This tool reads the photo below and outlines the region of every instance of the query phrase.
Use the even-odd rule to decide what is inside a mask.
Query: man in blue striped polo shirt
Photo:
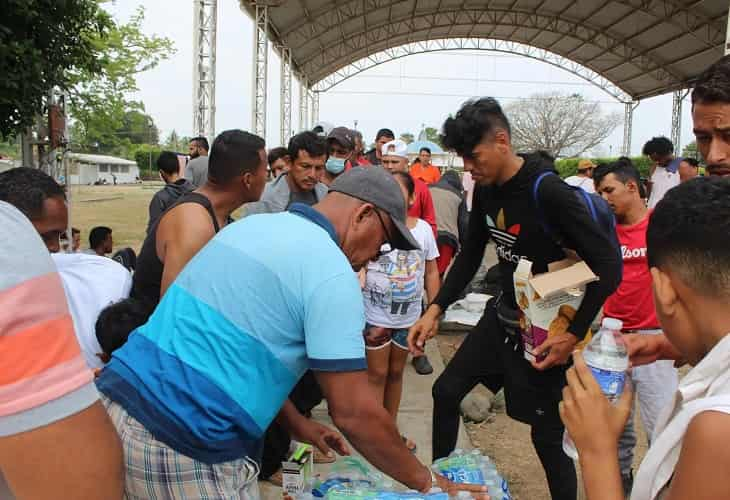
[[[377,256],[383,243],[405,250],[418,248],[406,225],[406,202],[393,176],[378,168],[356,168],[338,178],[328,196],[312,207],[295,203],[287,212],[250,216],[225,228],[190,261],[164,296],[148,323],[137,329],[104,370],[97,383],[124,445],[127,471],[125,492],[129,498],[237,498],[257,495],[255,480],[263,433],[274,418],[290,429],[293,438],[315,444],[327,452],[329,445],[346,454],[347,448],[335,432],[300,415],[286,398],[299,377],[309,368],[315,371],[335,424],[371,463],[411,488],[427,491],[436,483],[446,489],[452,485],[444,478],[436,477],[407,450],[386,410],[376,400],[368,384],[363,338],[364,316],[362,296],[355,272]]]

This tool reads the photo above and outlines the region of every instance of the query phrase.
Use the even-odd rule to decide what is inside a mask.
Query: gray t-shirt
[[[296,203],[303,203],[307,205],[311,206],[317,203],[317,199],[314,190],[303,192],[291,192],[290,194],[289,205]]]
[[[202,186],[207,181],[208,173],[208,156],[198,156],[188,162],[185,168],[184,177],[194,185],[196,189]]]

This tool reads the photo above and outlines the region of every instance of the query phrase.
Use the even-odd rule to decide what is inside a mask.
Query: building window
[[[98,168],[99,173],[107,173],[109,170],[109,166],[105,164],[100,164],[99,163]]]
[[[127,165],[124,165],[120,166],[120,172],[124,174],[128,174],[129,172],[129,166]]]

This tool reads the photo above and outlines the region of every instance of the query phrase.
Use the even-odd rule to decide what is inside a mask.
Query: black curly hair
[[[653,154],[662,155],[662,156],[671,155],[674,151],[674,146],[671,140],[663,136],[653,137],[653,138],[645,143],[642,150],[642,154],[646,156]]]
[[[0,201],[4,201],[14,206],[30,220],[36,220],[42,217],[44,212],[43,206],[46,199],[56,197],[66,198],[64,189],[50,176],[40,170],[26,167],[19,167],[0,173]]]
[[[444,122],[440,139],[445,148],[452,150],[463,157],[469,158],[473,150],[483,139],[486,135],[491,133],[498,128],[505,130],[511,135],[511,130],[509,122],[497,100],[489,96],[465,102],[454,117],[450,117]]]
[[[95,334],[104,354],[110,355],[125,344],[129,335],[138,327],[146,323],[154,308],[144,302],[133,298],[128,298],[110,305],[102,310],[97,319],[95,326]]]
[[[698,293],[708,296],[730,298],[730,247],[727,243],[730,239],[730,179],[717,177],[702,177],[685,182],[670,190],[657,205],[651,217],[647,233],[647,254],[649,266],[672,270],[690,287]]]
[[[698,78],[695,83],[691,98],[693,106],[696,102],[714,103],[730,103],[730,55],[726,55],[706,69]]]

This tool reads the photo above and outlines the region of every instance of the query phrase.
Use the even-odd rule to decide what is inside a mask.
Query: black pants
[[[282,461],[286,460],[291,440],[289,433],[274,420],[265,433],[264,440],[263,456],[262,456],[260,477],[266,479],[280,469]],[[300,413],[308,416],[312,409],[321,403],[323,399],[323,395],[312,371],[307,371],[290,393],[289,398]]]
[[[434,384],[432,391],[434,402],[432,436],[434,460],[448,455],[456,446],[460,417],[459,405],[464,398],[479,382],[495,393],[504,387],[507,412],[511,417],[530,425],[532,442],[546,473],[552,500],[575,500],[577,495],[577,481],[574,463],[562,450],[562,437],[564,428],[559,418],[557,407],[561,397],[561,390],[565,383],[564,368],[551,369],[545,372],[537,372],[524,359],[520,350],[510,341],[504,342],[507,335],[497,317],[492,300],[479,323],[467,336],[454,357]]]

